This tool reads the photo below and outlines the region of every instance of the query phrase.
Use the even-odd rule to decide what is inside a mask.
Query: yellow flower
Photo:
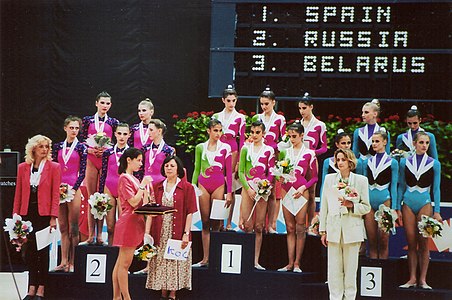
[[[287,167],[288,166],[288,162],[289,161],[285,160],[281,162],[281,166],[283,167]]]

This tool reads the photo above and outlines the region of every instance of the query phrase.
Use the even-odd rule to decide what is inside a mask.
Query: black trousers
[[[46,247],[38,251],[36,241],[35,232],[44,229],[50,225],[50,216],[39,216],[38,210],[37,201],[32,201],[33,196],[31,192],[28,214],[23,216],[23,220],[32,222],[33,231],[28,235],[27,242],[22,247],[22,255],[29,272],[29,286],[33,286],[46,285],[48,280],[49,258],[49,246]]]

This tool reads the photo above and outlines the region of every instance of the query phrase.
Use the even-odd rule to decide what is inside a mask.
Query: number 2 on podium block
[[[241,274],[241,267],[242,249],[242,245],[230,244],[222,244],[221,263],[221,273]]]
[[[87,254],[86,267],[86,282],[89,283],[105,283],[106,273],[107,254]]]

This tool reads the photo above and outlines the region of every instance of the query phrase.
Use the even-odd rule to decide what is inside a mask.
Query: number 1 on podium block
[[[241,274],[241,267],[242,249],[242,245],[232,244],[222,244],[221,265],[221,273]]]

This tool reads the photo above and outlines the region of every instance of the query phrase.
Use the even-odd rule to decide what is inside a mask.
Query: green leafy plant
[[[197,144],[204,142],[208,139],[207,128],[209,122],[214,112],[212,111],[207,112],[203,111],[199,112],[194,111],[187,114],[185,118],[180,119],[178,115],[173,115],[173,119],[176,119],[174,127],[177,131],[178,136],[177,137],[176,145],[181,146],[188,153],[194,153],[195,148]]]

